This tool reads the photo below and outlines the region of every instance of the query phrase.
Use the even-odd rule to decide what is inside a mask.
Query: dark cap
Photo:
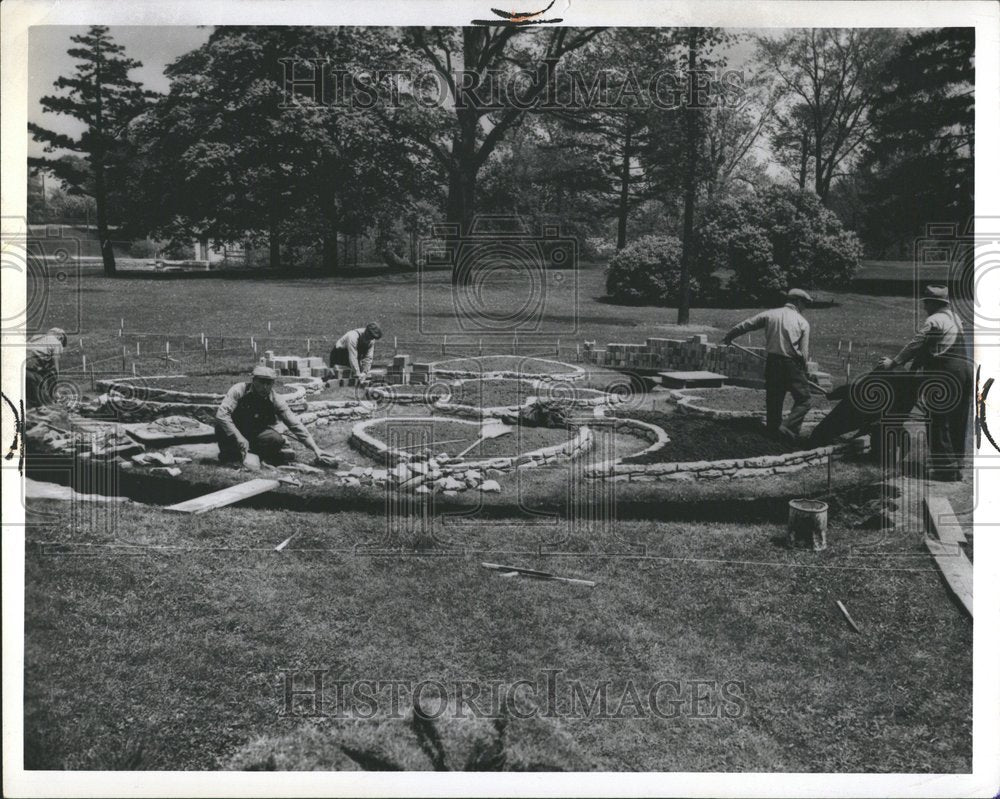
[[[378,324],[370,321],[365,328],[365,334],[372,339],[381,339],[383,335],[382,331]]]

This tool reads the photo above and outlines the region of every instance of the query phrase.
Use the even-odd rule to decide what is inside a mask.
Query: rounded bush
[[[727,251],[729,267],[734,272],[729,291],[741,301],[773,301],[789,287],[814,288],[828,286],[843,286],[851,280],[861,264],[862,246],[856,235],[845,229],[835,214],[823,206],[813,192],[773,185],[760,196],[744,199],[742,213],[734,213],[734,209],[724,206],[719,213],[730,225],[714,225],[713,230],[727,229],[717,237]]]
[[[616,253],[609,262],[606,279],[606,288],[608,295],[617,300],[630,303],[668,303],[677,300],[680,274],[681,241],[674,237],[644,236]],[[692,297],[698,290],[697,282],[692,275],[690,286]]]

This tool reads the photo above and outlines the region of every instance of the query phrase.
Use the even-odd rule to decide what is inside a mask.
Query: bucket
[[[788,533],[788,545],[793,548],[810,548],[815,551],[823,551],[826,547],[826,537],[828,504],[819,500],[805,499],[794,499],[789,502]]]

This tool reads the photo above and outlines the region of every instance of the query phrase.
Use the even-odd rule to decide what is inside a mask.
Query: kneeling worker
[[[765,332],[767,358],[765,367],[766,409],[766,424],[769,432],[789,438],[797,438],[803,421],[811,405],[807,373],[810,327],[802,312],[812,300],[806,292],[800,289],[790,289],[787,294],[787,302],[781,307],[764,311],[737,324],[724,336],[723,343],[729,345],[734,338],[750,331],[763,328]],[[782,414],[785,395],[789,392],[793,395],[794,404],[783,424]]]
[[[349,366],[361,384],[365,384],[369,379],[374,353],[374,341],[382,337],[382,331],[378,324],[371,322],[364,327],[353,329],[344,334],[336,343],[330,354],[329,366]]]
[[[61,328],[53,327],[45,334],[29,339],[26,346],[26,404],[30,407],[38,407],[53,403],[52,389],[59,376],[59,359],[67,344],[67,336]]]
[[[247,454],[251,453],[270,463],[283,463],[294,459],[291,451],[285,448],[285,437],[275,429],[279,419],[299,441],[313,452],[317,460],[327,465],[336,465],[336,460],[318,447],[313,437],[288,406],[284,399],[273,391],[276,374],[273,369],[260,365],[253,369],[251,381],[238,383],[231,387],[217,410],[215,421],[216,440],[219,447],[219,457],[221,461],[245,462]]]

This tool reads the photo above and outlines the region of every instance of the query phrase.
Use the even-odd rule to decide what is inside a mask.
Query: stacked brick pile
[[[420,384],[427,385],[433,383],[435,379],[435,371],[433,365],[429,363],[412,363],[410,366],[410,384]]]
[[[329,376],[331,370],[326,366],[322,358],[318,356],[275,356],[273,351],[266,351],[264,356],[260,359],[260,363],[273,369],[280,375],[287,376],[317,377],[321,378]]]
[[[647,338],[645,344],[625,343],[608,343],[605,348],[587,347],[584,351],[585,359],[597,366],[617,369],[653,372],[660,371],[693,371],[702,370],[724,374],[732,383],[753,387],[764,387],[764,360],[737,349],[709,343],[707,335],[699,334],[685,340],[661,338]],[[830,374],[820,371],[818,363],[810,361],[808,367],[811,379],[827,390],[833,387]],[[759,347],[749,349],[763,356],[765,351]]]

